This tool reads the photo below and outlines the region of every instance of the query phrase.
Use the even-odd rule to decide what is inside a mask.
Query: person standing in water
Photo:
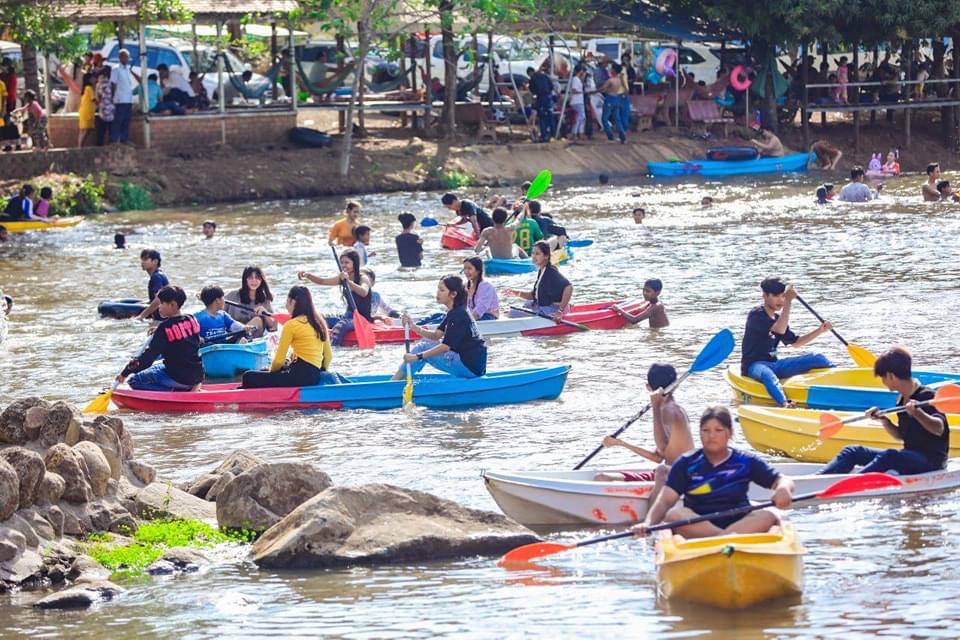
[[[669,325],[664,305],[659,298],[663,285],[661,280],[653,278],[645,281],[643,291],[645,303],[640,309],[637,315],[630,314],[617,305],[610,307],[632,324],[636,324],[644,320],[649,320],[650,328],[662,328]]]
[[[921,190],[924,202],[936,202],[941,199],[941,195],[936,187],[937,182],[940,178],[941,173],[939,163],[929,163],[926,168],[926,172],[928,177],[927,182],[923,184]]]

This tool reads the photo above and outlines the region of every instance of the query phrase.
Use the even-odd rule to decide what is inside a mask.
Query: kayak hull
[[[803,556],[805,552],[791,525],[784,523],[781,533],[771,533],[730,535],[707,538],[687,539],[666,531],[660,533],[655,549],[658,591],[661,596],[668,599],[679,599],[724,609],[742,609],[772,600],[801,594],[803,589]]]
[[[393,381],[383,375],[355,377],[350,383],[297,388],[239,389],[236,383],[204,386],[199,392],[163,392],[132,390],[125,386],[113,391],[113,401],[118,407],[149,412],[250,412],[290,409],[367,409],[380,410],[401,408],[405,380]],[[441,374],[419,375],[414,377],[413,402],[418,406],[430,408],[457,409],[555,399],[559,396],[566,382],[569,366],[555,366],[543,368],[493,372],[478,378],[467,379]]]
[[[98,312],[101,316],[117,319],[125,319],[137,316],[147,307],[147,303],[136,299],[122,299],[118,300],[106,300],[99,303],[97,308]]]
[[[60,229],[73,227],[81,223],[85,219],[81,216],[73,216],[71,217],[66,217],[50,222],[46,222],[31,220],[14,221],[0,220],[0,225],[4,226],[9,233],[21,233],[31,231],[44,231],[50,229]]]
[[[759,174],[777,174],[781,173],[806,170],[808,162],[808,153],[797,153],[775,158],[767,157],[750,160],[695,160],[680,162],[648,162],[648,173],[655,177],[668,177],[672,178],[696,175],[707,177],[725,177],[738,175]]]
[[[531,315],[515,318],[505,317],[495,320],[477,321],[477,326],[481,336],[485,338],[523,336],[561,335],[576,332],[577,328],[555,323],[551,320],[537,316]],[[583,324],[594,330],[609,330],[620,329],[627,325],[627,321],[610,307],[618,305],[629,313],[636,314],[645,303],[641,300],[631,301],[609,301],[583,305],[573,305],[563,319]],[[401,325],[387,325],[378,323],[373,325],[375,338],[378,344],[395,344],[404,342],[403,329]],[[344,335],[343,346],[357,346],[356,333],[352,329]],[[412,334],[411,339],[417,340],[416,336]]]
[[[206,377],[220,379],[234,379],[249,370],[263,370],[269,367],[271,360],[270,340],[276,341],[275,334],[271,334],[262,338],[241,344],[214,344],[203,347],[199,350],[202,360]]]
[[[822,410],[808,409],[794,409],[745,405],[738,408],[740,426],[745,438],[757,450],[768,454],[786,456],[802,462],[827,462],[837,455],[844,446],[859,445],[879,449],[902,449],[902,442],[893,439],[878,421],[864,419],[845,426],[839,433],[825,440],[818,439]],[[951,427],[948,457],[960,457],[960,414],[948,414],[947,418]],[[858,414],[852,412],[832,411],[831,413],[842,420]]]
[[[441,236],[441,246],[446,249],[456,250],[471,249],[475,247],[478,238],[473,234],[472,230],[468,233],[463,232],[458,227],[450,226],[445,228]]]
[[[597,473],[624,471],[654,471],[650,469],[608,467],[570,471],[484,471],[484,485],[504,514],[527,527],[598,526],[629,525],[644,519],[649,506],[648,502],[653,486],[653,481],[622,482],[593,480]],[[944,470],[902,477],[904,484],[900,489],[858,493],[845,497],[818,500],[816,504],[937,492],[960,488],[960,461],[951,461]],[[776,470],[794,480],[796,494],[815,493],[848,476],[843,474],[817,475],[823,465],[818,463],[787,462],[773,464]],[[751,483],[748,496],[753,502],[771,499],[770,490]]]
[[[530,258],[520,258],[508,259],[488,258],[483,261],[484,269],[484,275],[506,275],[530,273],[537,271],[537,267]],[[568,263],[573,257],[573,250],[563,250],[558,253],[551,254],[552,259],[554,255],[558,256],[554,263],[561,265]]]
[[[888,408],[896,405],[897,394],[885,388],[870,368],[834,368],[815,370],[783,381],[782,385],[787,398],[802,407],[851,411],[863,411],[870,407]],[[740,374],[739,365],[731,365],[725,375],[728,382],[741,402],[773,407],[773,402],[762,383]],[[960,373],[914,371],[914,376],[923,384],[936,385],[960,380]]]

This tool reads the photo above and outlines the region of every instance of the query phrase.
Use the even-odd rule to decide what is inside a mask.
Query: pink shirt
[[[49,200],[45,199],[40,199],[36,206],[34,214],[39,217],[48,218]]]
[[[485,280],[480,282],[475,295],[469,295],[467,304],[468,309],[477,319],[488,313],[492,313],[499,310],[499,302],[497,293],[495,287],[489,282]]]

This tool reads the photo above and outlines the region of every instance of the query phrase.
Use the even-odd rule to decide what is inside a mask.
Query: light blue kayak
[[[697,175],[707,177],[721,177],[750,174],[770,174],[806,170],[809,158],[807,152],[776,157],[765,157],[752,160],[728,161],[694,160],[679,162],[648,162],[648,173],[655,177],[679,177]]]
[[[238,377],[244,372],[250,370],[263,370],[269,366],[271,358],[267,342],[268,336],[242,344],[214,344],[203,347],[199,350],[202,360],[206,378],[233,379]]]
[[[530,258],[501,259],[495,258],[488,258],[483,261],[484,267],[484,275],[498,275],[521,274],[534,272],[538,269]],[[559,261],[559,264],[565,264],[574,257],[572,250],[566,249],[567,257]]]

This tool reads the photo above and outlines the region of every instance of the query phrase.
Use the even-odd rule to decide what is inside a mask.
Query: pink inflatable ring
[[[655,69],[660,75],[665,76],[675,77],[676,73],[674,67],[677,61],[677,56],[676,51],[670,48],[666,48],[661,51],[655,62]]]
[[[734,67],[730,75],[730,85],[735,89],[739,91],[745,91],[751,86],[752,82],[749,77],[746,67],[742,65]]]

